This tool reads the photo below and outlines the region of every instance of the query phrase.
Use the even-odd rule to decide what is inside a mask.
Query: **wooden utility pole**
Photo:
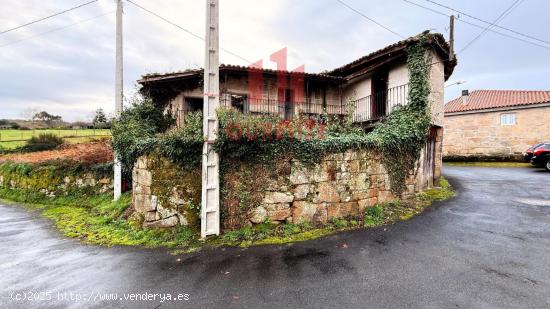
[[[218,125],[218,121],[216,111],[220,104],[219,77],[219,0],[206,0],[206,27],[205,50],[204,83],[203,130],[206,141],[203,146],[202,173],[201,224],[201,237],[220,234],[220,208],[219,171],[219,157],[212,147],[217,135]]]
[[[454,23],[455,17],[456,16],[452,15],[450,17],[450,40],[449,38],[450,44],[450,53],[449,60],[453,61],[455,57],[454,54]]]
[[[115,86],[115,111],[116,117],[119,117],[122,112],[123,106],[123,59],[122,50],[123,46],[122,17],[123,9],[122,4],[122,0],[117,0],[116,19],[116,41]],[[121,164],[117,157],[116,152],[114,155],[114,199],[118,200],[122,193],[122,177]]]

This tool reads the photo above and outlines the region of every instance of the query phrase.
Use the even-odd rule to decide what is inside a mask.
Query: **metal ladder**
[[[206,140],[203,146],[202,181],[201,214],[201,237],[204,238],[210,235],[220,235],[220,197],[219,174],[219,156],[212,148],[212,143],[216,139],[218,127],[218,122],[216,111],[220,104],[219,83],[219,9],[218,0],[207,0],[206,32],[204,82],[203,130]]]

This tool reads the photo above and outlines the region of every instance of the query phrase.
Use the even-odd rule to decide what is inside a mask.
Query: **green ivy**
[[[383,152],[384,164],[389,174],[390,178],[392,191],[397,194],[401,194],[405,188],[405,180],[408,174],[414,167],[420,155],[420,151],[425,143],[430,126],[429,97],[430,90],[429,83],[429,71],[431,59],[426,47],[426,37],[422,36],[417,44],[408,47],[408,55],[407,64],[409,72],[409,104],[392,112],[385,121],[375,128],[369,137],[379,149]]]
[[[324,114],[316,121],[305,118],[299,118],[292,121],[283,121],[276,115],[249,116],[234,110],[218,109],[219,128],[217,138],[214,143],[214,149],[220,153],[223,167],[224,158],[244,160],[250,162],[272,163],[282,157],[295,158],[307,164],[315,164],[327,153],[342,152],[351,149],[369,148],[382,153],[385,167],[390,177],[392,191],[398,195],[404,191],[406,177],[414,167],[426,138],[430,125],[430,114],[428,110],[430,56],[427,50],[426,37],[422,36],[419,41],[408,48],[407,64],[410,78],[409,91],[409,104],[395,110],[371,132],[367,134],[360,128],[353,125],[350,113],[342,119]],[[202,117],[200,113],[188,114],[182,127],[164,133],[173,123],[173,119],[156,107],[148,100],[144,100],[123,113],[120,119],[113,125],[113,146],[125,168],[130,171],[138,156],[145,154],[157,147],[161,154],[180,166],[187,168],[195,168],[200,166],[204,139],[202,132]]]
[[[174,129],[159,137],[158,142],[158,147],[160,154],[169,159],[174,163],[186,169],[193,169],[201,166],[202,160],[202,149],[204,141],[203,132],[203,117],[201,112],[194,112],[186,115],[184,125],[180,128]]]
[[[175,122],[171,115],[163,113],[163,110],[155,106],[149,98],[137,97],[133,99],[131,107],[125,110],[120,116],[118,120],[114,121],[112,129],[113,141],[112,146],[122,165],[124,171],[128,174],[132,171],[134,163],[136,162],[138,157],[147,153],[157,145],[157,135],[167,130]]]

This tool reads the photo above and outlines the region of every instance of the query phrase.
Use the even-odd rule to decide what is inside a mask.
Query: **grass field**
[[[68,143],[80,143],[99,138],[111,135],[111,131],[107,129],[69,129],[65,130],[47,129],[45,130],[0,130],[0,148],[9,149],[13,149],[18,147],[24,145],[26,140],[28,140],[32,137],[47,133],[56,135],[62,137]]]

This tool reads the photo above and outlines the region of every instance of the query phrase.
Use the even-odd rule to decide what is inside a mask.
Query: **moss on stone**
[[[201,193],[202,180],[200,169],[186,170],[180,168],[168,160],[157,153],[154,153],[148,156],[148,167],[152,173],[151,194],[157,196],[159,204],[168,209],[172,209],[183,215],[189,227],[197,228],[201,225],[199,219],[200,213]],[[176,199],[183,204],[175,204],[173,199]]]

